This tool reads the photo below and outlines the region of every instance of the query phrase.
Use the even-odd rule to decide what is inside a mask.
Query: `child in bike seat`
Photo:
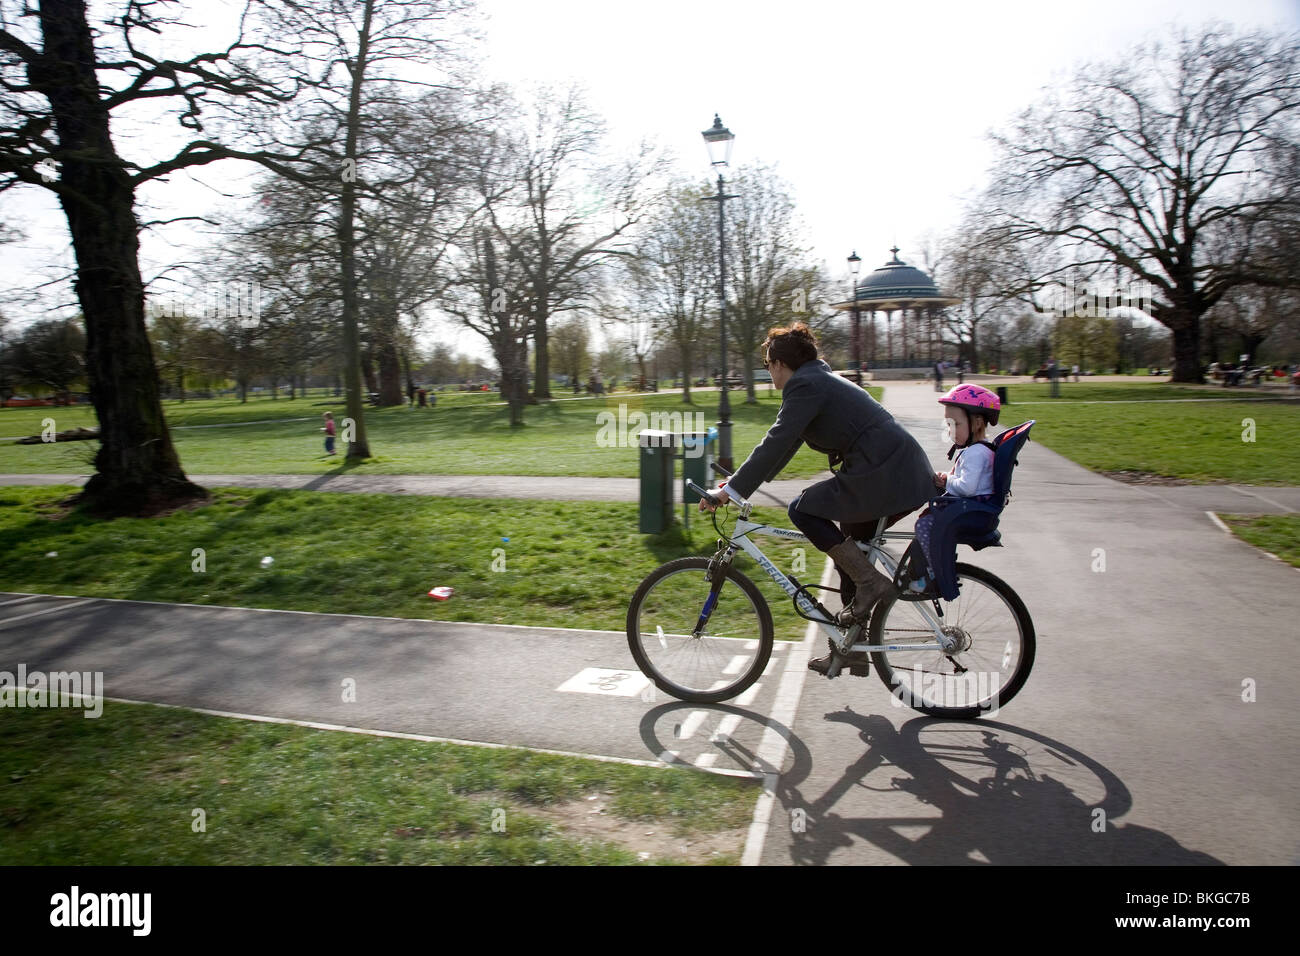
[[[946,406],[945,422],[952,444],[948,454],[950,460],[958,452],[951,471],[934,475],[935,486],[944,492],[917,520],[913,544],[908,551],[914,578],[909,588],[920,594],[934,589],[936,546],[942,536],[946,522],[959,516],[964,509],[950,507],[965,498],[985,502],[992,501],[994,486],[994,445],[985,438],[988,426],[997,424],[1001,403],[995,393],[979,385],[963,384],[952,389],[938,401]],[[920,570],[922,558],[924,562],[924,573]]]

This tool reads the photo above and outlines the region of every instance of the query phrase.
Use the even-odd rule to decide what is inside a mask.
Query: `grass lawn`
[[[658,536],[638,534],[636,504],[466,499],[218,488],[210,505],[161,518],[94,521],[75,514],[59,517],[58,501],[76,489],[61,487],[0,487],[0,590],[443,620],[625,630],[627,603],[643,577],[661,563],[681,556],[712,553],[717,538],[707,515],[694,515],[689,536],[679,524]],[[745,556],[736,563],[767,594],[779,638],[801,639],[805,622],[794,615],[789,599]],[[771,539],[761,544],[773,562],[789,572],[796,558],[796,545]],[[801,580],[817,582],[825,562],[819,551],[805,544],[806,572],[795,571]],[[755,509],[756,520],[789,525],[782,510]],[[442,603],[427,597],[430,587],[455,587],[455,597]],[[204,572],[194,571],[194,549],[203,549]]]
[[[1300,402],[1261,398],[1259,391],[1223,393],[1224,389],[1161,385],[1093,384],[1087,382],[1062,384],[1061,399],[1051,400],[1048,385],[1010,385],[1009,403],[1001,414],[1001,424],[1010,425],[1030,418],[1038,420],[1032,438],[1087,468],[1103,472],[1141,472],[1201,482],[1222,481],[1265,485],[1300,483]],[[1192,402],[1178,399],[1209,399]]]
[[[220,718],[176,709],[108,702],[100,719],[86,719],[78,708],[6,709],[0,723],[0,865],[501,864],[622,864],[651,862],[737,863],[759,789],[757,782],[678,769],[638,767],[512,750],[438,744]]]
[[[690,406],[675,394],[623,394],[552,402],[526,408],[524,427],[510,428],[506,407],[485,401],[493,396],[448,392],[435,408],[367,408],[365,420],[373,458],[362,467],[367,474],[484,474],[637,477],[636,431],[647,426],[634,413],[683,413],[671,423],[672,430],[707,428],[716,421],[717,392],[699,392]],[[320,429],[322,412],[332,411],[341,429],[343,404],[315,396],[304,399],[255,400],[243,405],[231,399],[163,403],[183,467],[192,474],[322,474],[343,468],[341,457],[325,458]],[[97,441],[31,444],[0,443],[0,473],[89,473]],[[746,404],[741,396],[732,402],[733,456],[741,461],[776,418],[781,393],[761,386],[756,404]],[[53,418],[57,429],[96,425],[92,408],[91,407],[0,409],[0,436],[11,438],[40,433],[44,418]],[[826,458],[803,447],[783,473],[788,477],[807,477],[825,470]]]
[[[1300,568],[1300,514],[1246,516],[1225,514],[1219,516],[1236,535],[1252,545],[1272,553],[1296,568]]]

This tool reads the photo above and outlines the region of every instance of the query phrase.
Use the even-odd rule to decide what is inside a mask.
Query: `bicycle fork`
[[[735,550],[721,549],[712,559],[708,575],[711,585],[710,592],[701,611],[691,636],[698,638],[703,636],[704,630],[716,606],[720,592],[727,576],[726,569],[730,564]]]

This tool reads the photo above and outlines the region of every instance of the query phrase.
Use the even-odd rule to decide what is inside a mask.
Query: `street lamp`
[[[861,387],[860,326],[860,311],[856,303],[857,299],[857,278],[859,274],[861,265],[861,258],[857,256],[855,249],[847,259],[851,275],[851,294],[854,304],[852,310],[853,325],[852,330],[852,349],[854,368],[853,380]]]
[[[725,194],[724,187],[723,169],[728,166],[735,137],[721,122],[719,116],[715,114],[713,126],[702,134],[708,150],[712,169],[717,171],[717,192],[715,196],[705,197],[700,201],[712,201],[718,203],[719,259],[720,266],[718,288],[721,306],[721,394],[717,424],[719,435],[719,464],[730,471],[734,467],[732,455],[730,409],[728,393],[728,370],[726,344],[725,246],[724,202],[737,196]]]

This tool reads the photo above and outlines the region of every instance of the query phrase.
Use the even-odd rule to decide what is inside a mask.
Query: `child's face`
[[[950,405],[945,407],[945,425],[946,433],[951,443],[962,446],[967,442],[970,436],[969,416],[965,410]]]

